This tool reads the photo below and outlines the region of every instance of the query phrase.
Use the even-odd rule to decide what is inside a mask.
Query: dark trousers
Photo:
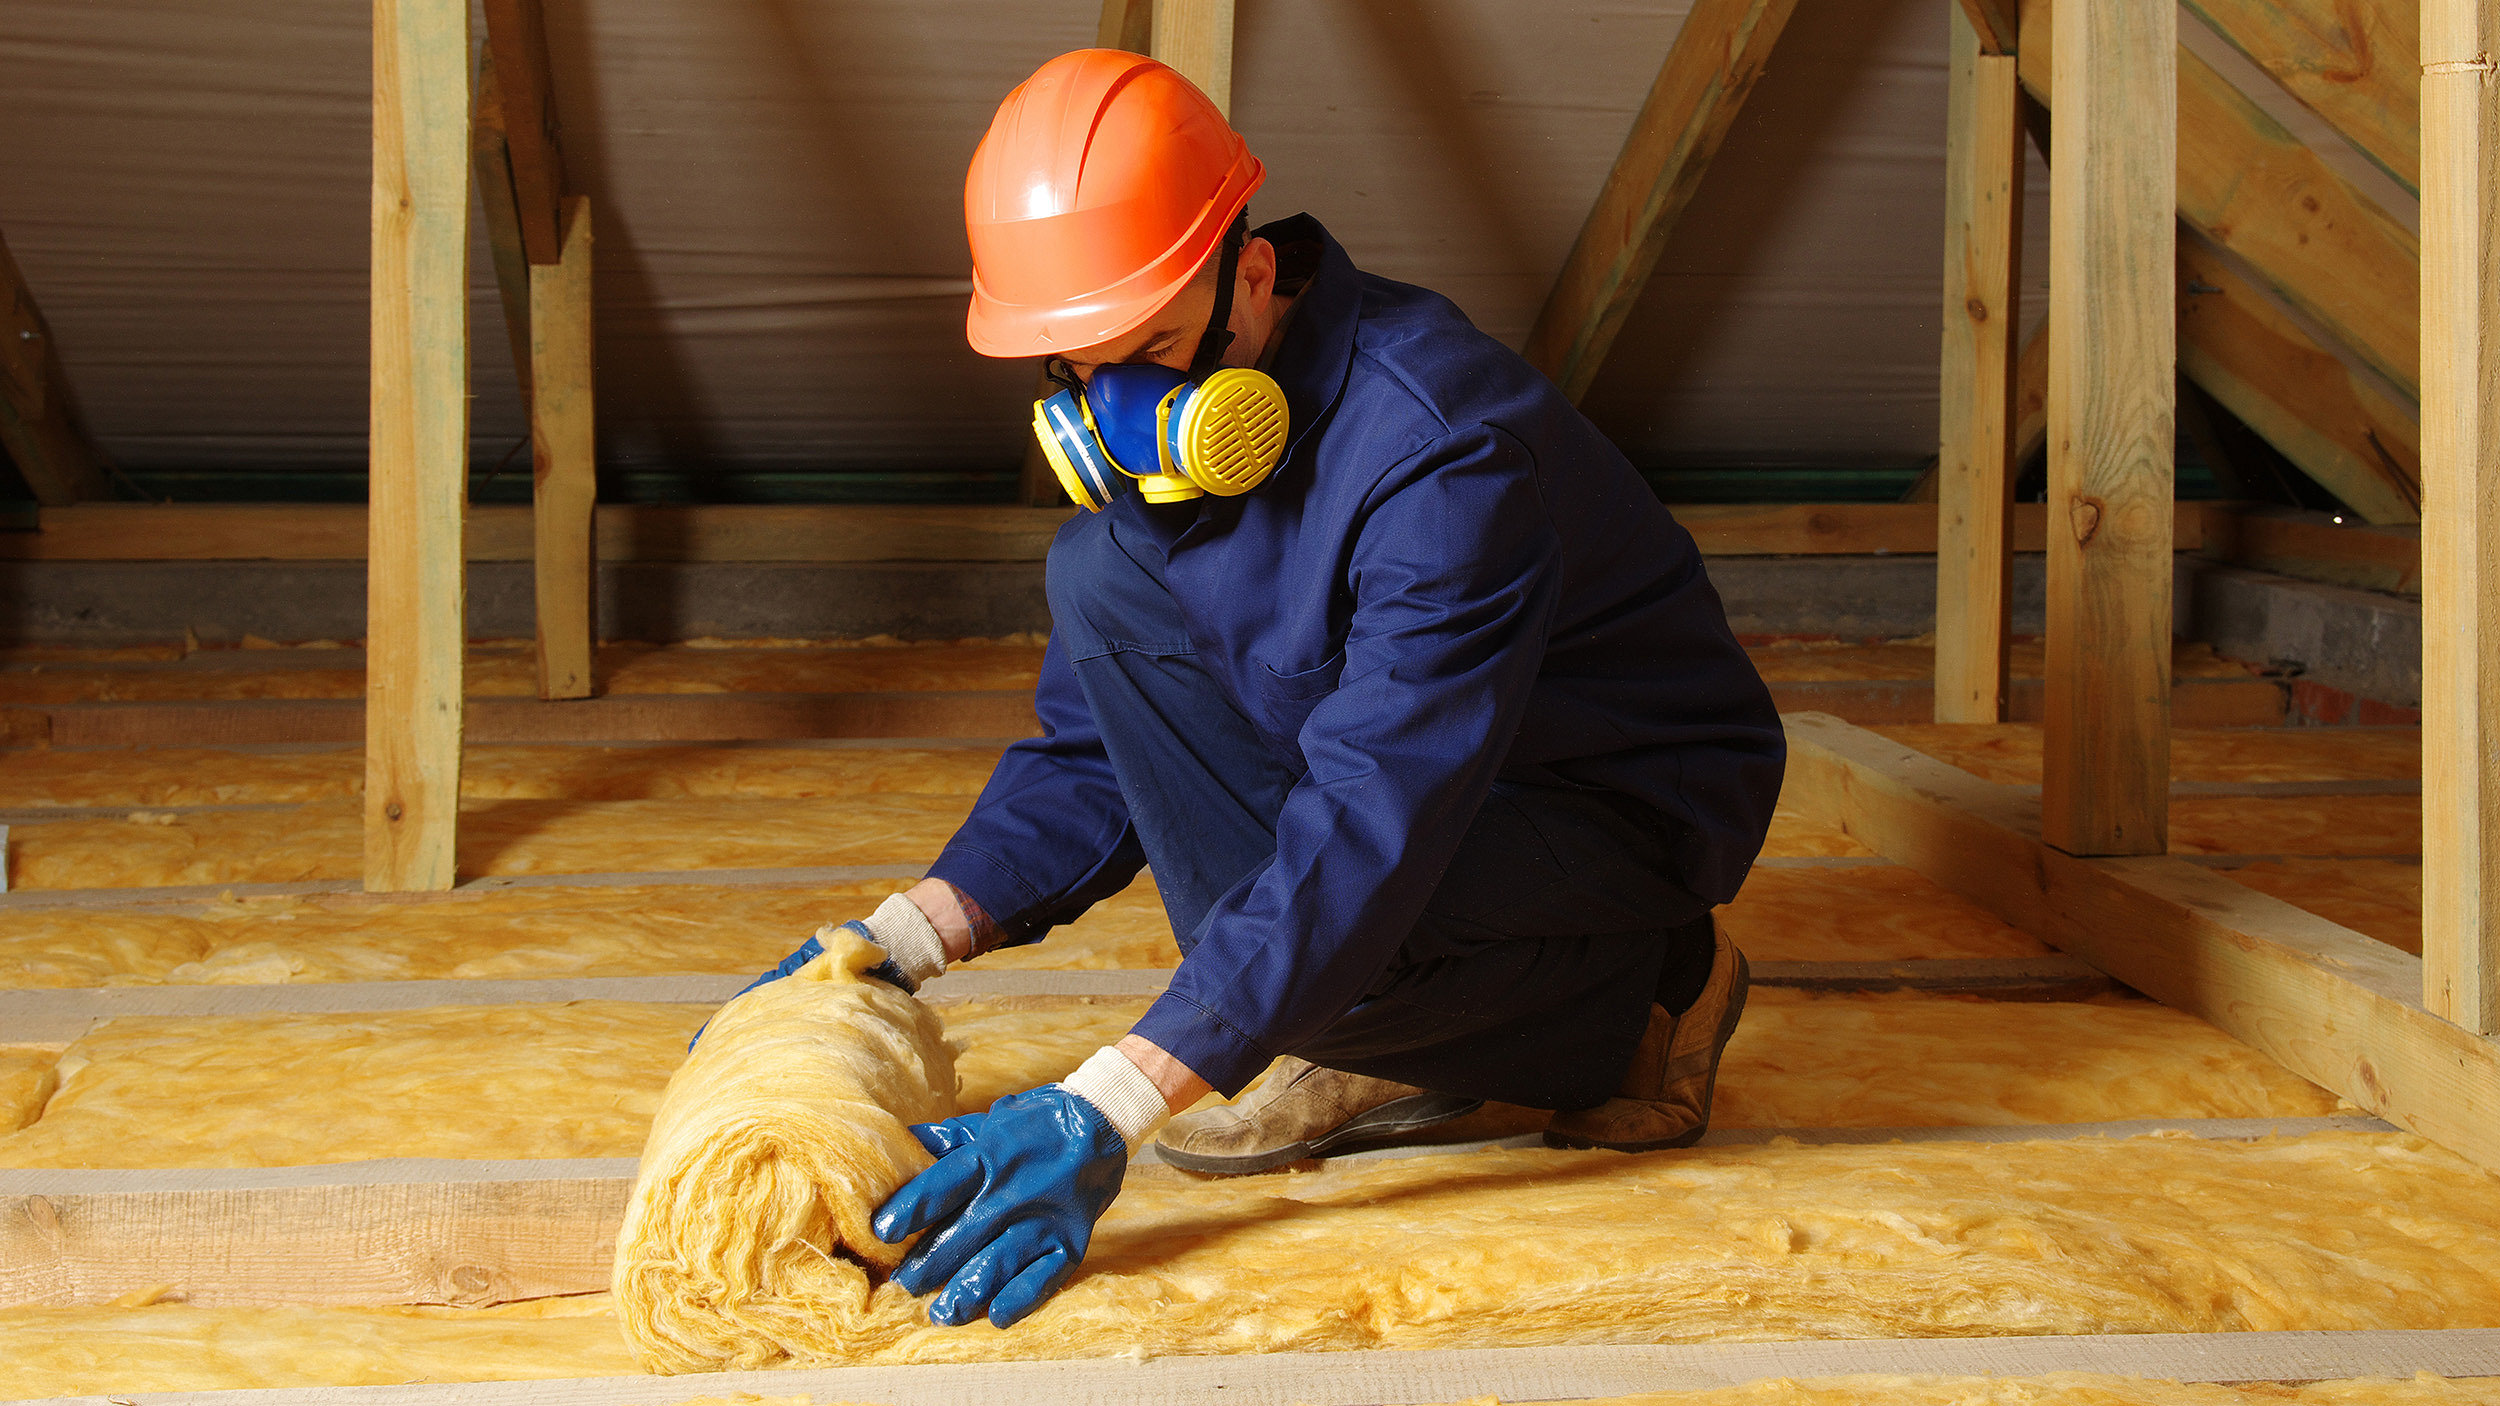
[[[1473,1097],[1538,1107],[1589,1108],[1614,1094],[1659,991],[1698,988],[1713,955],[1708,906],[1668,873],[1669,839],[1648,807],[1609,792],[1496,782],[1418,921],[1377,981],[1343,1017],[1292,1054],[1328,1067]],[[1160,550],[1107,531],[1065,535],[1049,557],[1051,607],[1184,954],[1190,950],[1211,907],[1276,853],[1276,820],[1299,772],[1270,748],[1198,660],[1160,573]]]

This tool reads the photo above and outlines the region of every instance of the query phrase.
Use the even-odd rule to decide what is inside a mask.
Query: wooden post
[[[2052,168],[2050,267],[2048,591],[2042,827],[2046,842],[2075,855],[2161,854],[2166,849],[2173,558],[2177,39],[2175,6],[2135,0],[2067,0],[2059,8],[2054,64],[2058,150]]]
[[[2493,68],[2500,53],[2500,0],[2423,0],[2421,138],[2423,276],[2421,284],[2423,550],[2424,1004],[2476,1034],[2500,1034],[2500,805],[2500,267],[2500,85]]]
[[[1157,0],[1102,0],[1095,46],[1151,55]],[[1028,431],[1019,481],[1018,502],[1031,507],[1056,507],[1069,502],[1038,442]],[[1056,389],[1045,375],[1037,375],[1035,399],[1045,398]]]
[[[0,240],[0,443],[42,506],[53,507],[108,496],[109,490],[97,453],[72,418],[61,367],[49,327],[6,246]]]
[[[1584,397],[1666,246],[1667,239],[1760,74],[1796,0],[1696,0],[1521,350],[1524,357],[1554,380],[1575,403]]]
[[[586,698],[592,694],[596,603],[594,516],[596,493],[593,377],[592,228],[590,201],[577,195],[567,199],[561,262],[530,267],[532,398],[533,525],[538,683],[542,699]]]
[[[452,887],[461,756],[464,589],[463,519],[466,495],[468,422],[467,286],[469,119],[469,12],[465,0],[373,0],[374,59],[369,553],[364,883],[369,891],[443,890]]]
[[[1949,4],[1951,26],[1938,498],[1939,503],[1934,717],[1944,723],[2002,722],[2007,696],[2011,494],[2014,476],[2017,305],[2024,137],[2017,110],[2016,59],[2009,53],[1987,53],[1964,8]]]
[[[1154,0],[1151,36],[1152,56],[1177,70],[1200,88],[1229,119],[1235,8],[1233,0]]]

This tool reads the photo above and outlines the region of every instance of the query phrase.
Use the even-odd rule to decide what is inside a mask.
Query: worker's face
[[[1089,381],[1095,367],[1114,364],[1155,364],[1186,371],[1213,310],[1216,290],[1212,278],[1194,282],[1143,326],[1118,338],[1059,357],[1082,380]],[[1265,239],[1253,238],[1246,242],[1237,262],[1235,290],[1229,325],[1235,336],[1222,361],[1227,365],[1246,366],[1256,364],[1282,310],[1274,292],[1276,263],[1274,247]]]

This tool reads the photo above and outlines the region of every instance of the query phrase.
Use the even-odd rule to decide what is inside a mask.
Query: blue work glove
[[[1095,1224],[1119,1192],[1128,1160],[1128,1140],[1093,1103],[1056,1083],[998,1100],[986,1114],[970,1114],[911,1129],[937,1161],[889,1197],[870,1222],[876,1235],[890,1244],[927,1231],[892,1277],[915,1296],[943,1287],[929,1307],[929,1320],[941,1326],[960,1326],[987,1311],[991,1323],[1004,1329],[1026,1316],[1055,1293],[1084,1259]]]
[[[818,936],[811,936],[779,963],[733,995],[732,1000],[759,987],[791,975],[822,954],[825,950]],[[865,970],[864,975],[880,979],[906,992],[916,991],[917,984],[906,975],[890,954],[881,962]],[[854,920],[841,925],[842,929],[875,943],[876,937],[864,923]],[[688,1052],[692,1051],[708,1026],[708,1021],[689,1039]]]

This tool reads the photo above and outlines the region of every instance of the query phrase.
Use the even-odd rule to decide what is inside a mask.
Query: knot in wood
[[[41,1195],[30,1195],[22,1201],[23,1212],[38,1236],[52,1249],[58,1250],[64,1237],[57,1212],[48,1198]]]
[[[1988,308],[1983,299],[1975,297],[1966,300],[1965,308],[1972,321],[1976,323],[1985,323],[1989,318]]]
[[[2103,506],[2099,500],[2088,497],[2077,497],[2070,508],[2070,522],[2077,544],[2086,544],[2096,535],[2102,519]]]
[[[463,1303],[482,1303],[490,1301],[494,1278],[492,1271],[487,1267],[475,1265],[461,1265],[450,1271],[449,1280],[455,1299]]]
[[[392,821],[399,821],[404,816],[404,807],[399,801],[391,801],[386,804],[384,811],[386,818]]]

